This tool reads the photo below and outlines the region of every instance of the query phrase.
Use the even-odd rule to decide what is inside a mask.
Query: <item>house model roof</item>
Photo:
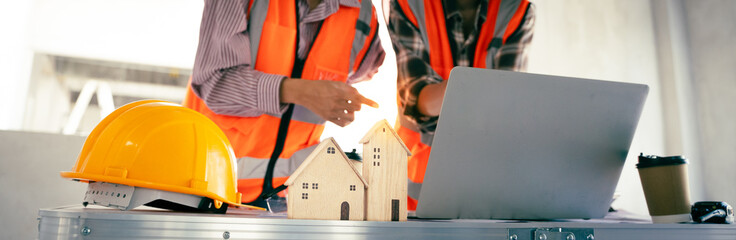
[[[286,186],[291,186],[293,183],[299,176],[319,154],[325,152],[323,150],[332,145],[332,146],[336,147],[336,151],[341,155],[341,159],[348,165],[361,181],[364,185],[365,188],[367,188],[368,184],[361,174],[354,166],[350,159],[346,155],[336,142],[331,136],[330,138],[326,139],[319,143],[315,149],[305,160],[293,173],[287,180],[284,184]]]
[[[404,143],[398,135],[385,119],[383,119],[375,124],[366,134],[359,142],[359,143],[364,144],[369,142],[373,135],[377,132],[379,128],[386,128],[395,138],[401,145],[409,156],[411,155],[411,152]]]

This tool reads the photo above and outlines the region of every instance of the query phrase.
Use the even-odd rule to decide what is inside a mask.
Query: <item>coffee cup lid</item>
[[[638,157],[639,163],[636,165],[638,169],[645,168],[661,166],[665,166],[685,164],[688,162],[681,156],[673,156],[663,157],[650,155],[646,155],[640,154],[641,155]]]

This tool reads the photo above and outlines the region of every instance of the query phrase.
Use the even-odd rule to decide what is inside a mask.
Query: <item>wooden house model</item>
[[[407,217],[407,182],[408,156],[412,154],[410,151],[385,119],[375,124],[360,141],[363,146],[363,168],[362,175],[369,186],[366,191],[365,203],[366,213],[366,220],[371,221],[406,221]]]
[[[365,219],[364,199],[365,195],[365,190],[368,186],[359,171],[340,148],[333,138],[329,138],[322,141],[288,179],[284,184],[289,187],[287,195],[287,206],[288,210],[287,217],[291,219],[356,220],[361,221]]]
[[[387,221],[407,221],[407,158],[411,153],[385,119],[375,124],[360,141],[363,146],[363,163],[349,159],[332,137],[322,141],[289,178],[284,185],[288,186],[287,200],[288,218],[294,219],[349,220]],[[362,175],[359,170],[362,164]]]

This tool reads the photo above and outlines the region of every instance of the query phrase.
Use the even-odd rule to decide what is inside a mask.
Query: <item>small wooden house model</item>
[[[369,186],[366,191],[366,220],[371,221],[406,221],[407,217],[407,175],[408,163],[407,159],[411,152],[385,119],[375,124],[360,141],[363,146],[363,168],[362,175]]]
[[[287,200],[288,218],[295,219],[350,220],[364,221],[365,206],[364,202],[365,191],[367,184],[352,162],[340,148],[333,138],[329,138],[322,141],[288,179],[284,184],[289,187]]]

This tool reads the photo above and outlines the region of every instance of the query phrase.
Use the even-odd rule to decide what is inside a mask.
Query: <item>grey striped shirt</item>
[[[279,98],[281,81],[288,76],[264,73],[253,68],[251,58],[247,18],[246,13],[249,0],[206,0],[200,30],[199,45],[197,51],[193,73],[192,88],[213,112],[220,114],[245,117],[258,116],[265,113],[278,114],[285,110],[285,104],[281,104]],[[348,7],[360,7],[358,0],[324,0],[317,7],[310,11],[306,0],[298,0],[299,20],[299,43],[296,57],[304,61],[322,21],[337,11],[340,5]],[[383,62],[385,54],[377,36],[372,40],[370,48],[357,71],[348,77],[347,83],[351,84],[369,79]]]

